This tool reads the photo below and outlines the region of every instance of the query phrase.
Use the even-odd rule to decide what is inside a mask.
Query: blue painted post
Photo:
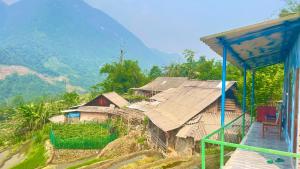
[[[225,124],[225,103],[226,95],[225,91],[226,87],[226,70],[227,52],[227,48],[224,44],[223,49],[223,55],[222,72],[222,89],[221,106],[221,128],[222,126],[221,135],[221,141],[224,141],[224,128],[223,128]],[[224,164],[224,145],[220,145],[220,168],[222,169]]]
[[[245,134],[245,120],[246,104],[246,77],[247,69],[245,64],[244,66],[244,71],[243,86],[243,101],[242,99],[243,103],[243,110],[242,114],[243,112],[242,127],[242,138],[244,138]]]
[[[255,99],[254,101],[255,97],[254,93],[255,83],[255,70],[253,70],[252,73],[252,79],[251,94],[251,117],[250,121],[252,125],[253,122],[254,108]]]

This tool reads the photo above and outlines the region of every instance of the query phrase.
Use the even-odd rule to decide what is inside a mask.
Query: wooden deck
[[[293,169],[292,160],[291,158],[281,156],[262,153],[238,149],[230,157],[223,169]],[[288,146],[283,139],[279,140],[277,134],[268,133],[270,130],[267,131],[264,138],[262,138],[261,127],[261,123],[255,122],[250,128],[245,138],[243,139],[242,144],[259,147],[267,148],[284,151],[288,151]],[[275,162],[275,161],[278,158],[284,159],[284,162]],[[275,163],[269,164],[266,162],[271,159]]]

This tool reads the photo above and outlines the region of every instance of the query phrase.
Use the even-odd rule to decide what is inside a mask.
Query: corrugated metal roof
[[[169,89],[168,89],[155,95],[151,97],[150,96],[150,100],[152,100],[162,102],[166,101],[168,98],[172,97],[177,89],[178,88],[171,88]]]
[[[134,90],[154,91],[163,91],[172,88],[176,88],[180,86],[183,83],[189,79],[185,77],[159,77],[149,83],[139,88],[135,88]]]
[[[64,113],[73,112],[97,112],[102,113],[104,112],[109,113],[113,112],[114,108],[113,107],[109,107],[95,106],[82,106],[75,109],[70,109],[61,111]]]
[[[121,96],[115,92],[111,92],[107,93],[101,94],[105,97],[120,108],[129,105],[129,102],[126,100]]]
[[[220,123],[220,114],[218,113],[212,112],[214,113],[205,112],[207,113],[202,113],[198,115],[197,116],[198,121],[190,124],[189,125],[190,121],[181,128],[176,135],[178,137],[185,138],[190,137],[194,138],[195,141],[198,141],[208,134],[220,128],[221,124]],[[237,118],[237,117],[241,115],[240,113],[226,112],[225,115],[225,124],[226,124]],[[248,120],[250,119],[248,114],[246,114],[246,121],[250,121]]]
[[[202,41],[218,54],[222,57],[223,46],[226,46],[228,50],[227,54],[228,60],[232,63],[241,67],[245,64],[249,68],[253,68],[262,67],[282,62],[289,51],[292,43],[294,42],[298,35],[300,30],[300,16],[297,15],[286,17],[264,22],[257,24],[240,28],[225,32],[211,35],[201,38]]]
[[[128,106],[127,106],[128,108],[138,110],[143,112],[148,111],[152,109],[158,105],[159,104],[161,103],[158,101],[149,102],[147,101],[141,101],[139,102],[138,102],[131,104]]]
[[[221,89],[220,85],[221,81],[199,81],[193,80],[195,81],[187,81],[175,90],[173,95],[167,100],[161,103],[155,108],[146,112],[145,113],[155,125],[162,129],[162,130],[167,131],[175,129],[181,126],[199,113],[208,106],[218,99],[221,95]],[[232,81],[227,81],[226,91],[236,83]]]

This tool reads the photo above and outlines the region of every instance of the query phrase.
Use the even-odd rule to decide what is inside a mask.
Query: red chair
[[[265,129],[266,131],[268,127],[272,127],[277,129],[274,130],[277,131],[279,136],[279,140],[281,137],[281,111],[279,111],[279,112],[276,116],[276,120],[274,121],[275,120],[270,120],[266,118],[266,120],[262,122],[262,137],[264,137],[265,133]]]

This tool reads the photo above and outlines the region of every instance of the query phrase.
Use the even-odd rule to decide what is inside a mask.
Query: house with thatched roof
[[[70,123],[79,122],[94,121],[101,122],[105,121],[110,118],[117,116],[118,116],[118,109],[119,109],[128,105],[129,103],[121,96],[114,92],[110,92],[108,93],[104,93],[98,96],[92,100],[84,104],[77,106],[71,107],[70,109],[61,111],[63,112],[65,117],[65,121]]]
[[[206,135],[219,128],[220,124],[219,118],[220,113],[221,81],[208,81],[188,80],[180,86],[176,88],[171,88],[160,93],[150,98],[150,99],[161,102],[157,105],[143,113],[149,118],[148,132],[150,137],[149,139],[156,147],[165,151],[170,150],[176,151],[177,153],[184,154],[191,154],[199,151],[199,141]],[[240,115],[241,115],[241,110],[234,93],[236,86],[236,82],[232,81],[228,81],[226,84],[226,121],[231,121]],[[230,131],[237,136],[238,131]]]
[[[144,96],[149,97],[150,97],[156,94],[169,89],[172,88],[176,88],[183,84],[184,82],[188,80],[188,78],[184,77],[159,77],[149,83],[139,88],[132,88],[135,94]]]

